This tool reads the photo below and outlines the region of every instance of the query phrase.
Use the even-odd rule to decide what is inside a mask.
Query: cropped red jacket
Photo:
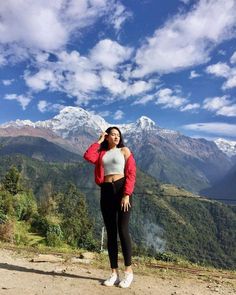
[[[104,181],[104,168],[102,160],[103,157],[106,152],[106,150],[104,150],[100,151],[100,144],[96,142],[97,143],[94,143],[88,148],[84,154],[84,159],[94,164],[95,164],[95,181],[97,185],[101,185]],[[124,170],[125,177],[124,194],[128,195],[130,196],[133,192],[135,183],[136,175],[136,166],[134,158],[132,152],[125,163],[125,172]]]

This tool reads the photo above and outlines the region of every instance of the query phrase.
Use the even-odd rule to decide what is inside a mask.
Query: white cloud
[[[182,106],[188,102],[188,100],[187,99],[180,96],[176,95],[172,89],[168,88],[162,88],[164,89],[160,89],[156,94],[157,100],[156,99],[156,104],[164,105],[163,106],[163,108],[178,108]]]
[[[114,69],[118,64],[122,63],[128,59],[129,59],[132,53],[132,49],[131,48],[122,46],[118,43],[109,39],[104,39],[97,43],[95,47],[91,50],[90,55],[90,57],[91,61],[101,65],[103,67],[110,69]]]
[[[140,98],[133,102],[133,105],[139,105],[137,104],[145,105],[149,102],[155,99],[155,96],[153,95],[148,95],[144,96]]]
[[[122,95],[122,98],[119,99],[124,99],[130,96],[137,96],[149,91],[153,88],[153,81],[151,81],[147,82],[142,80],[131,82],[133,81],[126,81],[121,80],[119,73],[112,71],[101,71],[100,74],[103,87],[107,88],[113,95]]]
[[[126,96],[131,96],[139,95],[148,91],[152,89],[153,88],[153,84],[152,81],[147,82],[145,81],[139,80],[141,81],[137,81],[132,84],[132,83],[128,85],[128,86],[125,93]]]
[[[6,55],[14,55],[17,61],[19,58],[19,50],[25,51],[25,58],[29,57],[28,52],[32,53],[36,50],[41,50],[50,52],[60,50],[65,47],[70,39],[74,35],[79,36],[84,28],[88,27],[95,23],[101,17],[111,20],[106,22],[115,28],[115,30],[119,30],[126,19],[130,16],[126,9],[119,1],[113,0],[58,0],[54,1],[38,0],[9,0],[0,2],[0,17],[1,21],[0,28],[0,43],[4,47],[4,51],[8,51]],[[21,58],[24,56],[21,53]]]
[[[117,120],[119,120],[123,118],[124,114],[124,112],[120,110],[117,110],[114,115],[114,119]]]
[[[116,3],[114,6],[113,12],[108,18],[109,23],[113,24],[114,27],[116,31],[118,31],[120,30],[122,25],[125,21],[131,17],[132,17],[132,13],[125,8],[121,3]]]
[[[234,124],[230,124],[218,122],[212,122],[210,123],[200,123],[190,124],[182,126],[183,129],[189,130],[206,133],[212,134],[216,134],[218,136],[226,136],[235,137],[236,135],[236,125]]]
[[[181,0],[179,1],[185,3],[183,4],[187,4],[192,0]]]
[[[236,2],[233,0],[224,1],[220,0],[201,0],[194,5],[192,10],[187,13],[180,13],[173,18],[167,21],[162,28],[156,30],[153,36],[147,39],[144,45],[137,51],[136,58],[137,67],[132,74],[136,77],[141,77],[153,73],[168,73],[177,71],[188,67],[205,63],[209,61],[210,57],[210,53],[212,49],[223,41],[231,38],[235,35],[236,15]]]
[[[224,56],[226,55],[226,51],[224,50],[220,50],[219,49],[218,54]]]
[[[119,74],[113,71],[102,71],[101,74],[101,79],[103,87],[107,88],[111,93],[115,95],[123,93],[127,88],[128,85],[127,82],[124,82],[119,79]]]
[[[233,102],[229,100],[229,97],[225,95],[225,96],[220,97],[208,98],[204,100],[203,104],[203,108],[209,111],[213,112],[217,115],[220,115],[229,117],[236,116],[236,104],[233,104]]]
[[[227,80],[223,85],[222,88],[223,90],[228,89],[230,89],[236,87],[236,68],[234,69],[233,69],[230,76]]]
[[[4,16],[2,19],[0,30],[0,42],[4,44],[18,42],[22,44],[26,47],[30,47],[45,50],[54,50],[59,48],[67,42],[69,36],[60,18],[60,10],[62,9],[63,1],[57,1],[58,6],[51,3],[53,2],[46,2],[43,0],[36,1],[30,0],[25,1],[21,0],[11,0],[7,1],[1,1],[0,10],[0,15]]]
[[[59,104],[53,104],[49,102],[48,102],[45,100],[40,100],[37,105],[39,111],[43,113],[52,111],[55,112],[60,110],[64,108],[66,106]]]
[[[81,102],[81,97],[86,98],[84,104],[89,99],[87,95],[92,92],[100,89],[101,85],[100,78],[95,71],[91,62],[85,57],[81,56],[77,51],[73,51],[70,53],[63,51],[57,54],[57,61],[53,62],[45,61],[43,67],[36,74],[32,75],[27,71],[26,71],[24,76],[26,83],[32,90],[36,91],[40,91],[48,88],[51,91],[61,91],[67,93],[68,95],[77,97]],[[41,64],[37,65],[40,69]]]
[[[4,99],[9,100],[15,100],[20,103],[20,106],[21,104],[23,110],[25,110],[27,106],[30,102],[31,101],[31,97],[22,95],[12,94],[8,94],[4,96]]]
[[[39,102],[37,106],[39,111],[42,112],[42,113],[47,111],[47,107],[48,105],[47,101],[43,100],[39,101]]]
[[[231,63],[234,64],[236,63],[236,50],[231,57],[230,60]]]
[[[5,57],[4,54],[3,55],[0,51],[0,66],[2,66],[6,64],[7,62]]]
[[[222,107],[222,109],[219,109],[217,112],[218,116],[219,115],[230,117],[236,117],[236,104],[232,104],[232,105]]]
[[[100,111],[102,112],[95,113],[93,114],[97,114],[102,117],[107,117],[111,115],[111,112],[109,111]]]
[[[180,110],[183,111],[193,111],[200,108],[200,104],[199,103],[195,103],[193,104],[187,104],[187,105],[183,107],[182,106]]]
[[[24,78],[28,87],[35,91],[41,91],[45,89],[50,85],[54,83],[55,85],[55,79],[56,79],[53,72],[51,70],[47,69],[42,69],[34,75],[30,77],[30,73],[26,71],[24,75]]]
[[[189,79],[192,79],[202,76],[199,74],[195,71],[191,71],[190,74]]]
[[[222,88],[223,90],[230,89],[236,87],[236,67],[231,67],[229,66],[225,63],[220,63],[219,61],[219,63],[209,66],[206,68],[206,72],[210,74],[212,74],[218,77],[222,77],[226,79],[227,80],[223,83]],[[234,57],[233,55],[231,58],[232,61],[234,59]],[[233,57],[233,59],[232,58]]]
[[[6,86],[7,86],[11,85],[14,81],[14,79],[10,79],[6,80],[2,80],[2,83]]]
[[[32,49],[34,48],[28,49],[30,48],[23,48],[21,44],[14,43],[12,44],[1,44],[1,40],[0,42],[0,66],[5,66],[9,64],[12,65],[26,60],[30,58],[30,51],[32,55],[39,50]],[[1,18],[1,14],[0,16]]]
[[[125,79],[122,75],[123,67],[116,71],[107,69],[103,67],[98,67],[94,55],[82,56],[76,50],[69,53],[63,51],[55,54],[55,61],[48,61],[48,54],[40,54],[35,56],[35,67],[39,68],[38,72],[33,74],[28,71],[25,71],[24,78],[27,85],[30,89],[36,92],[48,89],[50,91],[60,91],[64,92],[69,96],[73,96],[77,99],[76,104],[81,105],[86,105],[90,100],[95,99],[94,93],[104,88],[105,90],[109,92],[109,95],[103,97],[102,100],[112,101],[115,99],[125,99],[130,96],[137,96],[146,93],[152,89],[157,81],[151,78],[149,81],[139,80],[133,80],[129,78]],[[105,56],[110,56],[110,60],[106,60],[108,67],[116,67],[118,63],[123,62],[126,57],[125,55],[128,50],[124,50],[124,48],[117,43],[109,40],[111,47],[115,46],[112,50],[108,49],[104,58],[104,64],[105,62]],[[99,46],[106,43],[99,42]],[[119,52],[118,48],[122,49]]]
[[[212,65],[211,65],[206,68],[206,72],[210,74],[212,74],[219,77],[223,77],[228,78],[230,74],[231,69],[230,68],[226,63],[223,63],[219,62],[219,63]]]
[[[228,100],[228,96],[225,95],[225,96],[220,97],[206,98],[203,103],[203,108],[208,110],[211,111],[217,111],[221,108],[230,104],[230,101]]]

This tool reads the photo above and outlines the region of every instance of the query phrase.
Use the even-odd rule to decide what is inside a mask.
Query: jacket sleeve
[[[124,194],[129,195],[129,196],[133,193],[136,177],[136,165],[135,160],[132,153],[131,154],[127,160],[125,166],[125,179]]]
[[[99,152],[100,144],[96,142],[89,146],[89,147],[84,154],[84,159],[94,164],[96,164],[97,161],[99,157]]]

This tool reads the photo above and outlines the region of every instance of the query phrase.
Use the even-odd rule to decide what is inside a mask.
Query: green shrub
[[[8,220],[4,223],[0,224],[0,239],[5,242],[13,243],[14,241],[14,222],[10,220]]]
[[[18,194],[14,196],[14,205],[15,215],[18,221],[19,220],[24,220],[28,221],[37,211],[37,206],[36,202],[32,193],[21,192],[23,193],[18,193]]]
[[[51,224],[50,226],[49,224],[46,234],[46,242],[48,246],[54,247],[58,247],[62,245],[63,237],[63,233],[59,224]]]
[[[47,231],[49,226],[49,223],[46,217],[36,213],[32,218],[31,225],[32,230],[40,234],[41,235],[46,236]]]
[[[25,223],[27,222],[21,221],[23,222],[17,222],[15,223],[14,240],[15,244],[20,245],[28,245],[29,241],[29,237],[28,236],[30,224]]]
[[[177,258],[174,254],[170,253],[164,252],[162,253],[157,253],[155,256],[156,259],[159,260],[167,262],[178,262],[178,259]]]
[[[6,214],[5,214],[1,208],[0,209],[0,224],[2,224],[6,223],[7,219],[8,219]]]
[[[9,192],[4,190],[0,190],[0,209],[2,213],[6,215],[11,216],[13,217],[14,215],[13,196]]]

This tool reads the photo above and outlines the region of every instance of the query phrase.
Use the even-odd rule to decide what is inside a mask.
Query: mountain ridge
[[[116,124],[121,130],[124,136],[125,144],[133,151],[139,167],[160,181],[174,184],[183,187],[196,193],[210,186],[225,175],[229,171],[232,166],[230,157],[221,150],[214,142],[203,139],[192,138],[184,135],[179,132],[159,127],[154,121],[145,116],[141,116],[136,122],[125,124]],[[18,121],[0,125],[0,136],[10,135],[11,133],[20,135],[28,129],[31,136],[40,134],[41,137],[45,137],[49,141],[62,144],[65,148],[82,155],[87,148],[92,142],[96,141],[100,133],[108,127],[114,125],[108,123],[100,116],[87,111],[79,107],[66,107],[57,115],[50,120],[40,121],[33,123],[29,121]]]
[[[39,121],[33,122],[29,120],[19,120],[11,121],[1,124],[0,125],[0,129],[6,129],[11,127],[20,129],[24,127],[43,128],[51,130],[63,138],[67,137],[67,132],[63,133],[63,129],[73,129],[77,125],[84,128],[90,128],[94,129],[98,132],[102,132],[110,126],[115,125],[121,129],[125,135],[128,132],[140,132],[143,130],[149,131],[153,130],[157,130],[159,135],[164,137],[181,135],[186,136],[179,132],[169,129],[159,127],[153,120],[148,117],[144,115],[138,118],[135,122],[124,124],[112,124],[106,121],[100,116],[87,111],[80,107],[75,107],[69,106],[62,109],[59,114],[55,116],[51,119],[43,121]],[[232,141],[221,138],[214,140],[207,140],[213,142],[217,145],[218,148],[230,157],[236,155],[236,141]],[[198,139],[203,140],[203,137]]]

